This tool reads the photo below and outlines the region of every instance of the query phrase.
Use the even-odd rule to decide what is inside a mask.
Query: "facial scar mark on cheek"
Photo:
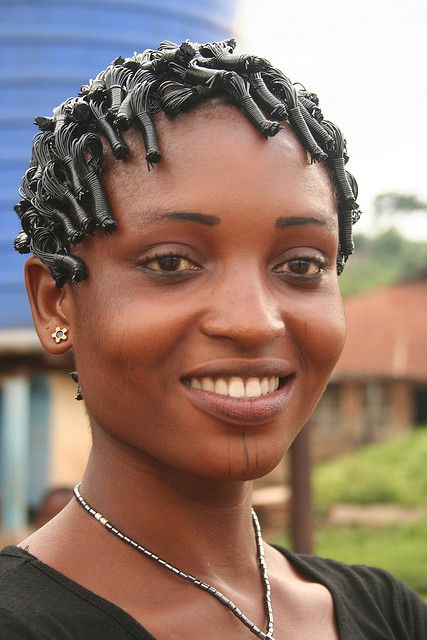
[[[244,471],[244,475],[246,476],[248,472],[249,468],[249,454],[247,444],[246,432],[242,432],[241,434],[242,438],[243,451],[244,461],[244,467],[245,465]]]

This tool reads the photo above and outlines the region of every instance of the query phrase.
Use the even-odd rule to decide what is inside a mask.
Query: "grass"
[[[427,597],[427,543],[427,518],[414,522],[380,528],[356,527],[323,528],[318,530],[316,537],[316,554],[325,557],[331,557],[350,564],[357,563],[380,567],[387,570],[394,576],[425,597]]]
[[[384,443],[368,445],[354,452],[317,466],[313,475],[313,488],[315,511],[321,523],[331,506],[337,503],[364,505],[379,503],[397,504],[403,506],[427,506],[427,428],[420,428]],[[413,522],[403,522],[397,525],[371,528],[366,526],[318,526],[315,535],[315,553],[320,556],[332,558],[351,564],[360,563],[383,568],[427,599],[427,517]],[[276,542],[286,545],[290,543],[282,536]]]
[[[349,564],[364,564],[383,568],[427,599],[427,518],[414,522],[380,528],[358,527],[330,527],[318,528],[315,535],[315,552],[318,556],[337,559]],[[281,536],[274,541],[280,544],[288,545],[290,541]]]
[[[316,466],[313,478],[313,495],[316,513],[320,515],[325,514],[333,503],[346,503],[362,505],[378,503],[392,503],[410,507],[415,506],[427,505],[427,428],[420,428],[384,443],[367,445],[355,452]]]

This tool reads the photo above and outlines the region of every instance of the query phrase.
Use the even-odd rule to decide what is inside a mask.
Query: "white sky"
[[[373,196],[384,191],[412,192],[427,200],[427,0],[292,0],[239,0],[236,32],[239,50],[261,55],[283,70],[294,82],[299,81],[319,95],[321,106],[325,116],[338,124],[347,137],[350,160],[348,167],[359,182],[359,202],[364,214],[356,229],[373,231],[371,213]],[[408,235],[427,238],[427,214],[412,217],[409,229],[401,229]]]

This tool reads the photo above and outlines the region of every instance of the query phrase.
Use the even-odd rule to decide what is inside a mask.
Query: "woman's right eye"
[[[151,256],[141,263],[141,265],[148,270],[160,273],[167,273],[171,274],[176,273],[181,273],[187,271],[194,271],[201,268],[184,255],[173,253],[168,254],[158,255]]]

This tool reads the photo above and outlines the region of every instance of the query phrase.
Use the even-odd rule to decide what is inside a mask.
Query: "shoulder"
[[[372,622],[377,621],[378,626],[389,627],[391,637],[419,640],[427,638],[427,604],[413,591],[385,570],[360,564],[349,565],[332,559],[293,553],[283,548],[278,548],[305,577],[316,580],[328,587],[334,597],[334,601],[341,604],[341,611],[345,611],[346,615],[361,624],[363,619],[368,619]]]
[[[28,599],[39,600],[38,590],[31,576],[31,567],[19,548],[15,547],[7,547],[0,552],[0,637],[10,640],[42,640],[41,630],[31,624],[29,618],[31,608]]]
[[[1,550],[0,555],[0,606],[4,608],[6,604],[11,603],[17,598],[17,591],[21,592],[26,586],[26,581],[31,573],[30,563],[25,556],[25,552],[21,549],[17,547],[10,546]]]
[[[144,638],[154,640],[141,626],[122,610],[39,560],[24,549],[17,547],[7,547],[0,552],[0,640],[42,640],[51,639],[60,640],[100,638],[104,640],[116,640],[132,638]]]
[[[53,637],[57,638],[70,637],[63,631],[72,617],[81,613],[83,600],[75,597],[54,575],[43,569],[43,564],[22,548],[10,546],[0,551],[0,638],[6,637],[14,640],[21,637],[30,640],[43,640],[47,637]]]
[[[32,629],[28,623],[18,615],[0,606],[0,637],[10,640],[43,640],[43,636],[35,629]]]

